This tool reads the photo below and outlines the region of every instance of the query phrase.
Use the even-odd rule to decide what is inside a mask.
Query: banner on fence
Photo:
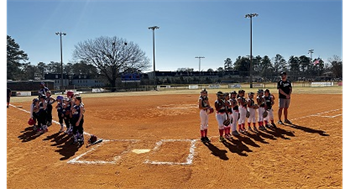
[[[17,91],[16,94],[16,96],[24,97],[25,96],[31,96],[31,91]]]
[[[333,86],[333,82],[311,82],[311,87],[320,87]]]
[[[214,89],[219,89],[220,87],[220,85],[218,84],[212,84],[207,86],[209,87],[207,88]]]
[[[200,87],[197,85],[189,85],[189,89],[198,89]]]
[[[241,84],[239,83],[235,84],[232,84],[228,85],[228,88],[241,88]]]

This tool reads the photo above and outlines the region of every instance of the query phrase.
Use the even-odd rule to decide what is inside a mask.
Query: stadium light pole
[[[201,58],[206,58],[204,57],[198,56],[200,57],[194,57],[199,59],[199,73],[201,70]]]
[[[314,49],[310,49],[308,52],[309,55],[310,53],[310,61],[312,64],[312,54],[314,51]]]
[[[252,86],[252,18],[256,16],[258,16],[258,14],[257,13],[253,13],[251,14],[247,14],[246,13],[245,18],[250,18],[250,72],[249,70],[250,74],[250,88],[254,88]]]
[[[155,68],[155,29],[159,29],[159,27],[157,26],[151,26],[153,27],[148,27],[148,29],[152,29],[153,31],[153,69],[155,80],[155,90],[157,90],[157,80]]]
[[[60,32],[56,32],[55,34],[60,36],[60,48],[61,64],[61,86],[62,94],[64,93],[63,88],[63,61],[62,46],[62,35],[66,35],[66,33]]]

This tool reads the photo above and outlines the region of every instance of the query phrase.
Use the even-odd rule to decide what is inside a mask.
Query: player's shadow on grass
[[[208,147],[209,150],[213,152],[212,153],[213,155],[218,157],[223,160],[225,160],[225,161],[229,159],[226,154],[228,152],[225,150],[221,150],[215,146],[211,143],[210,142],[208,143],[204,143],[205,146]]]
[[[23,141],[21,142],[28,142],[35,139],[41,135],[42,134],[39,134],[35,131],[34,130],[32,126],[26,128],[22,131],[21,132],[22,134],[17,137]]]
[[[249,156],[245,153],[243,152],[246,151],[246,147],[245,150],[243,147],[243,149],[241,148],[233,142],[234,138],[233,140],[232,138],[227,141],[231,141],[230,142],[224,141],[223,144],[231,151],[229,152],[236,153],[241,156]],[[229,143],[232,142],[234,144]]]
[[[295,128],[301,130],[305,132],[312,133],[316,133],[322,136],[331,136],[328,134],[324,132],[326,131],[318,130],[314,129],[303,126],[298,125],[294,124],[290,124],[289,126],[293,128]]]
[[[63,156],[63,157],[60,158],[60,160],[66,160],[75,155],[75,154],[79,149],[81,146],[76,145],[78,144],[73,144],[73,138],[72,138],[68,136],[67,139],[64,138],[65,141],[66,139],[65,143],[60,143],[63,145],[58,145],[57,148],[60,148],[54,151],[57,152]]]

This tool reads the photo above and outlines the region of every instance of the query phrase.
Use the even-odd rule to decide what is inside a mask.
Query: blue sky
[[[63,38],[63,63],[75,62],[72,56],[76,43],[102,36],[118,36],[137,43],[146,53],[152,64],[152,31],[147,27],[156,25],[160,27],[156,32],[156,70],[175,70],[179,68],[188,67],[198,70],[198,60],[195,56],[203,56],[201,70],[216,69],[221,66],[226,58],[230,58],[234,61],[237,57],[249,55],[250,51],[250,22],[244,15],[250,13],[259,13],[258,17],[253,18],[253,55],[268,55],[271,59],[279,52],[287,61],[291,55],[299,56],[307,54],[309,49],[314,49],[313,57],[320,57],[326,61],[334,55],[342,57],[342,0],[325,0],[287,1],[267,0],[259,1],[227,0],[215,1],[211,0],[201,1],[197,0],[189,1],[159,1],[83,0],[7,0],[7,34],[13,37],[29,57],[29,62],[36,64],[41,61],[47,63],[54,61],[60,62],[59,39],[55,32],[60,31],[68,33]]]

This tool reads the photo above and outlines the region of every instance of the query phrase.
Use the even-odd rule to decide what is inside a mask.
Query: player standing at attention
[[[63,118],[66,125],[66,129],[65,133],[67,134],[71,134],[72,130],[71,119],[71,102],[70,104],[69,98],[63,98],[62,109]]]
[[[229,118],[230,120],[230,124],[224,127],[225,137],[225,138],[229,139],[231,137],[230,130],[232,122],[232,105],[230,101],[230,94],[228,93],[224,93],[225,103],[225,107],[227,115],[226,115],[228,120]]]
[[[59,121],[61,127],[59,131],[59,132],[63,132],[63,125],[64,115],[62,111],[63,111],[63,105],[62,107],[63,101],[63,97],[61,96],[57,96],[57,100],[56,98],[57,104],[55,108],[57,109],[57,110]],[[68,126],[67,127],[68,129]]]
[[[34,111],[36,111],[38,120],[39,131],[38,131],[40,134],[48,131],[46,123],[47,123],[47,119],[46,121],[47,116],[46,109],[47,107],[46,98],[45,96],[41,96],[39,102],[39,104],[38,102],[35,108],[34,106]]]
[[[47,91],[46,93],[46,97],[47,109],[46,108],[47,114],[47,126],[51,126],[52,124],[52,107],[53,109],[52,105],[55,101],[55,99],[51,97],[51,91]]]
[[[237,136],[240,134],[237,131],[237,124],[239,111],[238,108],[238,103],[236,99],[237,92],[236,91],[232,91],[234,92],[231,92],[230,103],[231,103],[232,111],[232,121],[231,125],[232,131],[232,135]]]
[[[245,91],[243,90],[239,90],[238,95],[239,95],[237,99],[239,106],[239,111],[240,117],[238,123],[239,128],[239,132],[244,134],[245,132],[246,134],[245,123],[247,108],[247,102],[244,96],[245,96]]]
[[[72,117],[73,135],[74,139],[73,144],[79,142],[80,145],[84,144],[84,139],[83,134],[84,130],[83,128],[84,118],[84,114],[85,110],[83,105],[82,104],[82,100],[80,96],[78,96],[74,98],[74,105],[72,109]]]
[[[265,119],[265,126],[269,128],[271,128],[271,125],[267,124],[271,121],[272,127],[277,128],[275,124],[274,123],[274,119],[272,106],[274,105],[274,100],[272,95],[270,95],[270,92],[268,88],[267,90],[266,88],[264,97],[265,103],[265,109],[268,113],[268,115]]]
[[[291,124],[292,124],[288,119],[288,109],[289,107],[292,90],[292,86],[290,81],[288,80],[287,79],[287,74],[286,72],[282,72],[280,73],[281,79],[277,84],[277,88],[279,92],[279,108],[278,115],[279,119],[278,124],[283,124],[281,120],[282,112],[283,108],[284,110],[284,123]]]
[[[220,142],[224,142],[225,140],[223,136],[224,128],[225,127],[223,123],[227,118],[226,115],[226,109],[224,100],[223,96],[225,95],[220,91],[218,91],[216,95],[217,95],[217,100],[215,101],[216,117],[218,124],[220,138]]]
[[[263,92],[264,93],[262,89],[259,89],[257,92],[257,103],[259,107],[258,110],[258,119],[259,129],[262,130],[266,130],[263,124],[264,119],[263,114],[263,113],[265,110],[265,100],[263,96]]]
[[[208,98],[206,89],[203,89],[200,93],[200,98],[199,96],[198,104],[200,111],[200,118],[201,122],[200,126],[201,140],[203,142],[210,142],[209,138],[207,137],[208,121],[208,112],[210,108],[210,104]]]
[[[258,131],[256,127],[256,110],[254,100],[254,94],[255,93],[251,92],[248,94],[247,107],[248,105],[248,110],[250,115],[248,119],[248,128],[251,132],[252,131],[251,124],[252,121],[253,123],[254,131]]]

